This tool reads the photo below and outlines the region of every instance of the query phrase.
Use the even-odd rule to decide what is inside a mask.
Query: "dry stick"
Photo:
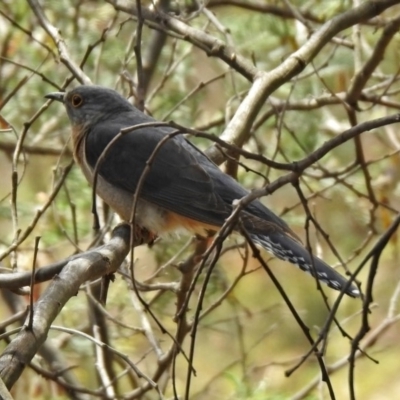
[[[115,324],[121,327],[132,331],[132,334],[137,333],[145,334],[143,328],[128,325],[118,320],[118,317],[115,317],[110,314],[107,310],[102,303],[98,302],[100,301],[94,297],[92,293],[89,292],[86,294],[92,303],[95,308],[105,316],[105,318],[109,320]]]
[[[356,353],[355,357],[359,358],[365,354],[366,349],[374,345],[377,341],[386,331],[400,320],[400,314],[392,317],[387,317],[377,328],[372,331],[371,335],[367,337],[363,344],[362,348]],[[291,397],[291,400],[298,400],[302,399],[309,394],[314,387],[319,383],[319,378],[317,377]],[[342,358],[336,362],[328,366],[329,372],[332,373],[337,371],[347,365],[349,361],[349,356],[347,355]],[[399,286],[396,290],[396,296],[398,296]]]
[[[23,178],[24,174],[25,174],[26,160],[25,156],[23,156],[24,160],[24,167],[20,178],[19,180],[18,168],[18,164],[22,145],[25,139],[28,128],[25,124],[24,130],[18,139],[13,155],[12,160],[11,185],[12,186],[11,193],[11,216],[13,229],[14,233],[14,237],[12,243],[14,244],[18,242],[21,231],[19,227],[17,199],[18,187]],[[11,95],[16,94],[21,87],[27,82],[28,78],[26,77],[22,79],[11,93]],[[13,251],[11,255],[11,265],[14,270],[18,269],[17,268],[17,254]],[[11,97],[8,96],[2,103],[0,106],[0,110],[9,101]],[[11,126],[12,130],[14,128]]]
[[[91,390],[78,384],[74,384],[64,379],[65,372],[67,371],[65,368],[61,370],[53,370],[49,371],[35,363],[31,362],[28,367],[30,368],[43,378],[54,382],[69,393],[70,397],[75,400],[90,400],[94,397],[98,397],[104,400],[104,393],[101,389],[95,390]],[[89,396],[82,396],[84,394]],[[73,367],[70,367],[71,370]]]
[[[175,263],[189,247],[193,242],[194,238],[193,236],[190,236],[186,243],[175,253],[174,254],[169,260],[159,267],[157,269],[151,276],[142,281],[142,285],[153,280],[156,277],[165,269]],[[1,275],[0,273],[0,277],[1,279]]]
[[[282,135],[282,127],[284,123],[284,117],[287,109],[287,105],[291,96],[293,93],[295,86],[296,81],[290,85],[290,89],[283,104],[281,111],[276,117],[277,120],[276,125],[277,132],[276,143],[275,149],[272,152],[271,157],[273,161],[277,156],[279,152],[280,151],[283,156],[285,156],[283,152],[280,148],[281,139]],[[270,171],[270,167],[268,167],[267,170],[266,175],[268,176]],[[284,157],[285,159],[286,161],[286,157]]]
[[[12,290],[16,290],[24,286],[29,286],[31,281],[31,274],[30,270],[25,272],[8,273],[0,274],[0,289],[6,288]],[[36,271],[34,279],[34,284],[38,283],[43,282],[50,280],[62,270],[65,265],[78,256],[73,256],[73,257],[42,267]]]
[[[239,345],[240,356],[238,361],[240,365],[241,369],[241,373],[244,381],[245,387],[249,386],[248,372],[246,368],[246,361],[248,360],[248,356],[249,352],[246,352],[244,337],[244,332],[245,330],[241,321],[239,307],[241,304],[234,295],[227,298],[228,304],[229,302],[234,310],[233,319],[237,329],[237,333]],[[236,278],[234,282],[244,276],[246,268],[248,263],[249,257],[249,246],[245,245],[245,254],[241,255],[243,262],[241,270],[239,274]],[[234,285],[227,286],[226,282],[224,282],[223,287],[225,291],[222,296],[225,297],[227,292],[229,292],[233,289]],[[205,312],[201,314],[200,319],[204,316]],[[210,306],[209,310],[212,308]]]
[[[305,111],[319,109],[325,106],[343,104],[346,98],[347,93],[343,92],[336,93],[331,91],[329,93],[325,93],[317,97],[308,98],[304,100],[283,101],[274,97],[270,96],[268,100],[271,105],[278,114],[285,107],[286,110],[296,110]],[[380,104],[385,105],[390,108],[399,109],[400,107],[400,103],[380,98],[384,95],[377,96],[374,92],[383,89],[387,90],[393,83],[398,81],[399,77],[394,80],[390,79],[382,84],[375,85],[367,88],[361,93],[360,98],[363,102],[369,102],[373,104]],[[265,114],[267,118],[262,118],[260,122],[262,123],[270,117],[271,110],[268,110]],[[255,127],[260,123],[256,121],[251,129],[255,131]]]
[[[198,303],[194,317],[191,332],[192,339],[190,344],[189,361],[186,380],[184,400],[190,400],[190,391],[192,371],[195,371],[193,365],[197,328],[199,323],[202,306],[207,286],[211,276],[211,274],[219,258],[220,253],[222,249],[223,242],[232,231],[236,223],[236,219],[228,218],[227,222],[222,227],[217,234],[211,245],[205,253],[204,253],[202,262],[188,290],[188,293],[178,315],[181,316],[186,311],[190,297],[194,289],[194,287],[204,267],[206,262],[214,250],[215,251],[208,269],[198,297]]]
[[[372,259],[367,281],[367,285],[363,302],[363,310],[361,327],[351,344],[351,352],[349,358],[349,387],[351,400],[355,400],[355,380],[354,376],[355,372],[355,357],[356,353],[359,348],[359,344],[362,339],[370,329],[368,316],[370,312],[369,307],[373,301],[372,293],[374,281],[376,275],[380,257],[383,251],[400,224],[400,213],[375,245],[365,259],[365,263],[370,258]]]
[[[379,250],[378,259],[382,250],[382,243],[386,245],[391,236],[395,231],[400,223],[400,213],[393,223],[385,232],[378,241],[363,259],[348,281],[346,287],[342,290],[346,290],[368,261],[369,259],[374,258],[377,250]],[[317,346],[326,334],[324,333],[329,331],[331,323],[333,322],[333,318],[336,313],[341,300],[344,294],[342,291],[336,300],[326,321],[320,332],[319,336],[315,342]],[[372,301],[371,293],[372,287],[372,282],[365,292],[363,311],[364,315],[368,314],[369,310],[368,308]],[[367,356],[358,346],[360,340],[364,337],[366,332],[362,332],[362,336],[359,331],[360,339],[357,339],[357,334],[352,342],[352,349],[355,348],[354,352],[360,350],[363,354]],[[290,375],[300,365],[297,365],[293,368],[286,371],[285,375]],[[369,282],[374,279],[376,269],[373,269],[373,277],[371,271]],[[304,361],[304,357],[308,358],[308,354],[303,356],[299,363],[301,365]],[[372,361],[377,362],[370,357],[369,357]],[[371,292],[368,294],[368,289]],[[376,268],[375,264],[373,267]]]
[[[307,35],[308,37],[310,33],[314,31],[312,24],[302,15],[301,11],[291,4],[289,0],[283,0],[287,8],[292,14],[294,18],[304,25],[305,28],[307,28]]]
[[[382,46],[385,46],[379,51],[382,51],[381,58],[376,54],[374,59],[361,68],[359,57],[355,57],[355,66],[356,74],[352,84],[345,98],[345,109],[348,115],[351,127],[357,125],[357,119],[355,111],[358,110],[357,102],[364,86],[375,69],[383,56],[385,48],[390,42],[380,41]],[[359,139],[355,138],[356,157],[356,162],[358,161],[362,166],[365,165],[365,161],[361,143]],[[376,200],[369,182],[370,179],[368,171],[362,168],[365,176],[367,189],[370,195],[372,195],[371,199],[375,206]],[[359,50],[361,46],[359,42],[359,26],[353,26],[357,45],[354,49]],[[357,50],[355,54],[358,55]]]
[[[131,212],[130,221],[129,221],[131,228],[131,236],[134,236],[135,219],[137,206],[142,188],[145,182],[146,178],[150,172],[152,164],[155,158],[162,146],[164,144],[175,136],[183,133],[178,130],[174,132],[169,134],[168,134],[161,139],[149,157],[142,172],[137,184],[135,191],[133,195],[133,202]],[[144,300],[140,295],[136,286],[136,281],[134,273],[134,254],[133,250],[131,251],[130,268],[131,278],[134,290],[137,295],[139,300],[146,309],[148,311],[163,333],[167,333],[176,344],[178,344],[175,340],[157,319]],[[162,123],[161,127],[167,125],[166,123]]]
[[[386,49],[393,37],[397,32],[400,25],[400,15],[389,23],[386,27],[377,43],[373,52],[368,61],[361,68],[360,61],[356,58],[357,65],[356,63],[356,73],[348,92],[345,101],[353,108],[347,110],[348,115],[351,125],[353,126],[357,124],[357,119],[355,111],[358,109],[357,102],[361,95],[363,89],[373,72],[377,67],[383,58]],[[370,211],[370,220],[369,225],[372,231],[375,231],[375,212],[378,206],[377,200],[371,184],[371,177],[368,169],[366,165],[361,139],[358,136],[355,140],[356,160],[361,167],[364,177],[369,199],[373,206]],[[361,47],[357,36],[356,44],[358,44],[357,48]]]
[[[243,259],[243,263],[241,271],[239,273],[232,282],[228,288],[221,294],[219,298],[212,303],[208,308],[203,311],[199,317],[199,321],[203,319],[215,309],[222,304],[223,300],[227,298],[232,292],[241,280],[243,276],[246,276],[246,271],[245,271],[248,261],[249,253],[247,245],[246,248],[246,254]],[[247,272],[247,274],[252,272],[255,270],[251,270],[253,271]],[[221,252],[221,256],[222,254],[224,252]]]
[[[240,362],[239,357],[226,365],[207,381],[207,383],[203,385],[203,388],[200,388],[197,393],[191,395],[191,400],[204,399],[207,392],[212,392],[212,384],[220,378],[225,378],[227,372],[231,370],[234,366]],[[266,336],[270,335],[272,331],[276,330],[278,325],[274,324],[251,346],[250,351],[254,349],[258,345],[259,345]],[[255,368],[251,368],[250,372],[253,372]]]
[[[63,154],[69,155],[72,153],[67,149],[65,152],[63,149],[59,149],[51,147],[47,147],[31,145],[22,145],[20,150],[24,153],[35,155],[55,156],[59,156]],[[15,151],[17,144],[13,142],[0,142],[0,150],[1,150],[7,153],[12,153]]]
[[[120,358],[135,371],[136,374],[141,378],[145,379],[154,389],[157,385],[152,379],[148,377],[140,371],[136,365],[130,360],[128,356],[112,347],[106,343],[100,341],[96,339],[96,338],[85,333],[84,332],[62,326],[57,326],[53,325],[49,328],[53,330],[58,330],[62,332],[66,332],[72,335],[76,335],[81,336],[96,344],[97,346],[107,348]],[[126,226],[122,229],[126,230]],[[136,245],[140,245],[139,241]]]
[[[260,251],[253,242],[244,227],[241,227],[241,232],[249,244],[255,258],[259,261],[279,292],[302,331],[312,347],[321,371],[321,378],[326,384],[330,394],[330,398],[334,400],[335,396],[327,368],[323,359],[323,354],[318,350],[317,345],[310,333],[310,329],[305,324],[296,310],[296,307],[292,303],[277,279],[264,260],[260,255]],[[342,297],[344,292],[340,294]]]
[[[116,392],[115,392],[112,380],[108,372],[108,367],[110,367],[106,365],[106,355],[103,350],[102,346],[95,346],[96,361],[97,360],[95,364],[96,368],[106,394],[107,398],[114,399],[116,398]],[[93,336],[96,341],[101,342],[101,338],[100,327],[97,325],[93,325]],[[106,344],[105,349],[109,349],[112,347],[108,344]]]
[[[177,45],[177,41],[178,40],[174,39],[170,56],[168,62],[167,62],[161,77],[159,81],[152,90],[147,97],[149,103],[157,95],[165,85],[167,81],[181,64],[183,60],[187,57],[192,54],[192,47],[190,47],[174,62]],[[160,32],[165,33],[166,32]]]
[[[107,393],[112,391],[118,394],[118,385],[117,376],[114,365],[115,359],[114,355],[111,351],[110,348],[111,337],[109,325],[107,325],[104,315],[98,309],[87,295],[91,293],[93,297],[96,297],[103,301],[102,294],[105,283],[103,282],[109,283],[111,275],[106,275],[101,278],[101,282],[85,283],[85,294],[87,298],[87,308],[89,328],[95,338],[100,341],[108,345],[109,347],[96,347],[95,352],[95,367],[97,370],[97,374],[96,378],[101,381]],[[114,398],[119,396],[115,395],[109,395],[110,398]]]
[[[17,200],[18,176],[17,165],[23,144],[25,140],[28,131],[33,122],[46,110],[48,104],[44,104],[30,119],[30,120],[24,123],[24,127],[15,147],[13,155],[13,167],[12,176],[11,207],[13,223],[15,232],[14,237],[13,244],[9,247],[12,249],[8,253],[4,252],[0,257],[0,261],[3,256],[7,255],[15,250],[23,240],[25,240],[27,236],[21,240],[21,231],[17,227]],[[14,254],[12,261],[12,264],[15,269],[16,266],[16,258]],[[37,220],[32,222],[32,230],[35,225]],[[50,199],[45,207],[46,209],[50,203]],[[25,233],[28,232],[29,226]],[[37,215],[39,219],[40,216]]]
[[[309,110],[318,109],[328,105],[343,104],[347,95],[345,92],[337,93],[329,92],[329,94],[324,94],[320,96],[310,99],[293,101],[289,102],[280,100],[271,96],[269,100],[273,108],[264,113],[254,124],[250,132],[254,132],[259,126],[276,113],[282,112],[283,109],[290,110]],[[293,164],[278,163],[272,160],[266,158],[260,154],[255,154],[248,152],[233,144],[231,144],[218,137],[205,133],[210,136],[205,136],[217,143],[205,152],[217,163],[221,163],[226,158],[226,154],[216,160],[214,155],[216,148],[219,152],[218,146],[222,146],[234,152],[239,153],[246,158],[256,160],[276,169],[289,170],[293,169]],[[370,93],[383,87],[387,87],[390,85],[385,81],[384,83],[375,85],[364,90],[360,96],[363,101],[369,102],[400,110],[400,103],[397,103],[382,99],[376,95]],[[211,126],[206,125],[196,129],[198,131],[207,130],[219,124],[223,123],[223,119],[219,119],[209,125]],[[393,82],[391,78],[389,84]]]
[[[355,106],[357,102],[362,96],[362,91],[375,70],[384,57],[385,51],[396,33],[398,33],[400,25],[400,15],[391,20],[385,27],[375,46],[373,51],[369,58],[357,72],[350,83],[350,87],[347,92],[346,100],[350,105]]]
[[[363,3],[360,7],[347,11],[333,18],[327,22],[311,36],[309,40],[298,50],[290,55],[286,60],[273,70],[268,72],[263,72],[259,71],[246,97],[242,102],[221,137],[227,141],[236,144],[247,137],[256,116],[265,103],[267,98],[278,88],[302,71],[315,57],[334,35],[360,22],[375,16],[386,9],[398,3],[396,0],[389,0],[385,1],[371,1]],[[214,153],[216,158],[213,160],[219,162],[221,156]]]
[[[320,168],[324,175],[322,176],[311,175],[311,174],[304,172],[304,174],[314,179],[329,178],[333,178],[334,182],[309,196],[309,200],[310,199],[336,186],[337,184],[345,186],[348,189],[358,198],[363,198],[367,200],[369,199],[368,195],[361,192],[351,185],[350,183],[346,182],[346,179],[357,173],[361,168],[359,165],[355,165],[352,161],[352,163],[342,169],[342,170],[335,173],[331,173],[320,166]],[[392,153],[375,160],[372,160],[366,163],[368,165],[372,165],[377,162],[381,161],[394,156],[398,154],[400,150],[396,150]],[[398,210],[388,204],[386,204],[382,201],[378,201],[378,206],[384,208],[393,212],[393,213],[397,213]],[[328,235],[325,235],[324,237],[326,241],[338,259],[341,260],[340,256],[336,254],[333,246],[331,243]],[[297,202],[290,207],[285,208],[285,213],[296,208],[301,202]],[[342,177],[339,176],[342,174],[346,175]]]
[[[243,383],[246,388],[250,386],[248,369],[246,367],[246,361],[248,360],[249,356],[246,350],[244,338],[244,334],[245,330],[243,325],[241,322],[239,315],[239,309],[238,304],[240,305],[236,297],[227,298],[232,308],[234,308],[233,314],[234,322],[236,326],[237,331],[234,335],[238,337],[238,343],[240,358],[239,362],[241,370],[241,374],[243,381]]]
[[[90,84],[91,80],[83,71],[72,59],[69,54],[67,47],[64,40],[61,36],[57,28],[50,23],[45,14],[41,6],[37,0],[28,0],[29,5],[38,19],[39,23],[42,27],[52,39],[57,47],[61,62],[65,64],[70,71],[78,80],[81,84]]]
[[[25,84],[28,80],[29,79],[28,76],[24,76],[11,91],[11,92],[7,94],[4,98],[5,99],[0,100],[0,110],[14,97],[21,87],[25,85]]]
[[[142,15],[142,6],[140,0],[136,0],[137,16],[136,41],[136,43],[134,47],[134,51],[136,56],[137,77],[136,100],[135,105],[140,111],[144,111],[145,97],[145,89],[143,85],[143,76],[142,53],[142,34],[144,22]]]
[[[261,189],[253,190],[251,193],[240,200],[241,209],[255,199],[265,195],[270,194],[287,183],[291,183],[295,181],[300,173],[330,152],[333,149],[353,138],[367,131],[380,127],[400,122],[400,114],[396,114],[380,118],[362,123],[345,131],[332,139],[326,142],[316,150],[301,160],[292,163],[293,167],[291,172],[277,179],[272,183]],[[235,212],[239,212],[238,208]]]
[[[370,229],[374,232],[376,231],[375,226],[375,213],[378,207],[378,202],[373,189],[372,184],[372,179],[366,163],[362,142],[360,136],[356,136],[354,139],[356,160],[356,163],[360,165],[364,178],[365,184],[368,194],[369,201],[372,203],[372,207],[370,210],[370,219],[369,224]],[[347,111],[351,126],[357,126],[357,117],[354,109],[347,109]]]
[[[214,255],[210,263],[208,271],[200,293],[195,315],[193,323],[191,324],[192,330],[192,338],[190,350],[190,361],[187,374],[185,394],[185,399],[188,399],[190,392],[191,377],[190,368],[193,368],[193,362],[196,336],[198,323],[202,317],[201,312],[202,308],[202,304],[207,286],[212,271],[221,254],[223,242],[232,231],[236,222],[236,217],[229,217],[219,231],[215,236],[213,241],[209,248],[204,252],[202,261],[187,291],[186,297],[176,317],[177,318],[186,311],[189,300],[199,277],[210,255],[215,251]],[[205,311],[204,315],[212,310],[211,308]],[[226,295],[231,291],[227,290]]]
[[[133,306],[139,316],[140,321],[142,326],[143,332],[154,351],[158,359],[161,359],[164,355],[164,354],[154,334],[153,329],[148,318],[146,314],[146,309],[143,305],[139,300],[136,292],[131,289],[130,295]]]
[[[295,171],[297,167],[295,162],[291,163],[283,163],[277,162],[260,155],[247,151],[236,145],[231,144],[225,141],[216,135],[181,126],[175,122],[171,121],[169,125],[177,129],[182,129],[187,133],[195,137],[199,137],[208,139],[216,143],[217,145],[227,149],[229,152],[238,153],[246,158],[262,162],[264,164],[278,170]],[[205,153],[214,163],[215,161],[211,153],[207,150]],[[221,153],[220,149],[216,147],[220,153]]]
[[[389,91],[393,84],[399,80],[400,70],[400,66],[397,70],[388,81],[382,92],[378,95],[372,96],[365,95],[364,92],[361,94],[360,99],[364,101],[369,101],[372,103],[370,109],[376,104],[383,105],[387,107],[397,108],[398,110],[399,106],[398,103],[382,99],[383,96],[390,96],[397,95],[400,89]]]
[[[339,261],[344,268],[346,273],[350,274],[349,270],[347,269],[346,264],[336,248],[332,243],[330,239],[328,234],[324,231],[319,223],[316,218],[314,218],[308,206],[307,200],[297,181],[296,180],[293,184],[300,199],[300,203],[302,204],[304,209],[306,213],[307,219],[311,221],[319,233],[321,234],[328,245],[332,252]],[[327,298],[324,293],[319,282],[317,278],[317,285],[318,289],[322,292],[324,298],[327,300]],[[309,236],[307,232],[307,248],[310,254],[312,253],[309,244]]]
[[[135,219],[137,206],[142,188],[149,173],[156,156],[163,145],[169,140],[175,136],[183,133],[179,130],[174,132],[167,135],[161,139],[147,160],[144,167],[137,184],[133,196],[133,201],[130,218],[129,222],[131,226],[132,234],[134,233],[133,231],[135,224]],[[142,298],[139,293],[136,286],[136,280],[134,274],[134,251],[131,252],[130,268],[131,280],[135,291],[140,301],[151,314],[154,319],[158,324],[158,320],[148,307],[146,303]],[[166,333],[166,330],[160,324],[159,326],[163,333]],[[163,123],[164,126],[169,124]]]
[[[183,104],[191,97],[195,94],[197,93],[205,87],[220,79],[224,78],[227,74],[227,72],[224,72],[220,74],[209,79],[205,82],[202,81],[198,83],[196,87],[195,87],[189,92],[179,101],[165,114],[160,118],[163,120],[165,120],[170,117],[171,114]]]
[[[30,286],[29,305],[29,317],[28,322],[26,326],[27,329],[32,330],[33,324],[34,311],[33,307],[34,299],[33,300],[34,292],[34,280],[36,268],[36,264],[38,249],[40,238],[41,237],[35,237],[34,253],[32,265],[31,282]]]
[[[322,229],[320,225],[313,216],[310,210],[306,199],[303,192],[300,187],[297,181],[293,184],[297,192],[307,216],[306,223],[306,229],[307,249],[311,256],[312,254],[312,250],[310,245],[309,230],[309,221],[312,221],[318,232],[320,232],[325,238],[327,235]],[[321,293],[323,300],[328,311],[331,312],[330,306],[328,302],[328,299],[323,290],[320,282],[316,276],[315,277],[316,284],[318,289]],[[333,315],[333,320],[335,324],[343,336],[352,341],[352,338],[341,326],[335,315]],[[328,331],[325,331],[326,335],[323,341],[321,353],[325,355],[325,349],[327,348],[328,340]],[[334,253],[338,255],[338,253],[335,247],[333,247]],[[315,268],[313,257],[312,260],[312,268]],[[343,265],[344,264],[341,258],[342,257],[338,257]],[[305,360],[303,358],[302,362]],[[294,370],[292,368],[292,373]]]
[[[100,81],[100,71],[102,71],[101,65],[102,65],[103,54],[106,41],[108,32],[112,29],[118,18],[118,13],[115,13],[111,20],[106,27],[102,32],[100,39],[93,44],[88,46],[87,52],[90,53],[95,47],[99,46],[100,48],[97,54],[95,63],[94,80],[96,83]],[[83,63],[81,63],[81,67],[83,68]]]
[[[368,260],[373,254],[373,250],[371,250],[357,268],[351,276],[346,284],[343,288],[332,307],[330,313],[327,318],[324,325],[320,331],[319,337],[315,341],[314,345],[310,349],[300,360],[294,367],[286,371],[285,374],[287,376],[291,375],[308,357],[316,347],[325,337],[330,328],[335,316],[339,306],[342,298],[347,290],[351,285],[364,266]],[[374,361],[373,359],[366,354],[364,354]],[[359,348],[355,350],[360,350]]]
[[[308,20],[311,22],[323,23],[322,19],[308,11],[296,10],[296,14],[292,8],[282,7],[257,1],[251,0],[210,0],[207,4],[207,8],[211,9],[226,6],[236,7],[255,12],[262,14],[268,14],[276,16],[281,18],[292,19],[299,19],[300,16],[302,20]]]
[[[158,61],[167,39],[167,36],[165,32],[155,30],[151,32],[151,36],[147,42],[142,64],[143,65],[142,74],[142,85],[144,94],[146,95],[148,91],[150,83],[156,68],[158,65]],[[170,0],[160,0],[156,5],[157,8],[161,9],[167,13],[169,9]]]
[[[86,281],[96,279],[108,273],[114,272],[120,265],[129,251],[129,241],[128,234],[129,230],[125,224],[114,229],[113,237],[108,244],[97,249],[83,254],[69,263],[45,290],[40,299],[36,304],[31,330],[24,328],[8,346],[0,357],[0,374],[8,387],[12,387],[22,372],[26,364],[33,358],[41,344],[45,341],[51,324],[68,300],[77,293],[81,284]]]
[[[203,270],[208,259],[215,249],[215,253],[211,261],[208,272],[201,290],[194,320],[192,324],[192,339],[190,348],[189,363],[186,382],[185,399],[188,399],[190,392],[191,372],[194,355],[195,339],[196,338],[197,326],[200,318],[201,306],[210,275],[218,259],[221,252],[223,242],[232,231],[238,217],[238,213],[233,213],[227,219],[223,225],[214,237],[214,240],[203,255],[203,259],[191,283],[184,301],[180,310],[176,315],[178,319],[187,309],[189,300],[199,277]]]
[[[116,86],[120,81],[120,79],[124,80],[124,79],[128,82],[129,88],[128,97],[133,97],[136,105],[136,93],[135,86],[137,86],[137,82],[129,72],[129,64],[134,57],[135,52],[134,49],[135,44],[137,41],[136,37],[137,33],[136,31],[132,30],[132,34],[127,42],[120,68],[121,72],[117,79]],[[125,22],[121,22],[118,29],[122,29],[122,24]],[[116,15],[119,15],[118,11]],[[133,49],[133,56],[132,54]]]
[[[85,53],[79,65],[79,66],[82,70],[84,66],[90,55],[95,48],[106,41],[107,37],[107,34],[110,28],[106,27],[107,28],[104,28],[101,35],[99,39],[94,42],[93,44],[89,44]]]
[[[156,383],[160,378],[161,376],[170,364],[173,359],[174,355],[178,348],[187,360],[188,358],[181,348],[179,342],[177,345],[175,341],[169,350],[162,359],[158,360],[158,368],[154,373],[152,378]],[[150,389],[153,388],[147,383],[124,396],[127,399],[133,399],[142,398],[141,396]],[[183,336],[182,339],[183,341]]]
[[[56,218],[61,230],[62,230],[68,241],[75,247],[76,251],[79,251],[79,243],[78,228],[76,210],[76,205],[74,201],[73,201],[66,184],[64,184],[64,190],[66,195],[67,203],[69,206],[71,213],[71,217],[73,233],[73,239],[71,239],[66,231],[63,227],[61,221],[59,221],[58,214]],[[54,169],[53,173],[54,177],[56,175],[56,171]]]
[[[319,148],[302,159],[289,164],[276,162],[263,156],[255,155],[230,144],[219,138],[214,135],[183,127],[173,122],[169,125],[178,129],[183,129],[188,133],[196,137],[201,137],[210,139],[223,147],[237,152],[250,159],[258,160],[266,165],[276,169],[282,170],[293,171],[275,181],[279,188],[284,184],[277,181],[287,181],[284,183],[289,183],[301,172],[319,160],[335,148],[353,138],[367,131],[388,125],[400,122],[400,113],[361,123],[345,131],[333,138],[327,141]],[[252,191],[258,195],[251,195],[252,199],[250,201],[261,195],[271,194],[263,189]],[[290,175],[291,179],[287,179]]]
[[[5,328],[10,325],[14,323],[24,319],[28,314],[29,310],[30,309],[26,308],[25,309],[18,312],[12,315],[8,318],[0,323],[0,332],[5,332]]]
[[[55,59],[57,57],[56,56],[53,50],[46,44],[39,40],[34,37],[31,30],[26,29],[19,24],[19,23],[14,20],[7,14],[0,9],[0,15],[1,15],[6,19],[14,26],[21,31],[31,38],[34,42],[38,43],[41,46],[48,51],[48,53],[52,54]]]
[[[227,64],[251,81],[255,76],[257,71],[252,62],[236,52],[236,49],[226,45],[223,41],[198,29],[191,27],[184,22],[158,9],[150,10],[152,9],[141,7],[141,15],[145,23],[164,31],[170,30],[166,33],[170,34],[170,31],[179,35],[182,39],[191,43],[200,48],[210,56],[214,56],[222,59]],[[132,4],[126,5],[126,3],[115,0],[105,0],[109,3],[114,6],[115,9],[137,17],[138,13],[137,7]]]
[[[183,342],[184,338],[190,329],[190,324],[187,320],[187,308],[185,308],[183,312],[181,312],[182,308],[186,302],[193,278],[195,274],[195,268],[199,263],[204,253],[207,251],[208,239],[197,237],[197,240],[194,252],[188,258],[185,262],[179,265],[179,270],[181,271],[182,275],[176,301],[176,316],[173,320],[177,322],[176,338],[179,343]],[[173,390],[175,398],[179,398],[176,387],[176,360],[179,348],[178,350],[177,348],[173,356],[172,367],[172,374]],[[197,374],[193,366],[192,366],[193,374]],[[190,358],[188,363],[191,363]]]
[[[57,195],[62,186],[65,179],[72,167],[73,163],[72,161],[64,170],[62,175],[60,179],[57,183],[49,197],[46,203],[40,209],[36,211],[36,214],[29,226],[20,234],[17,241],[16,241],[0,254],[0,261],[2,260],[18,247],[22,243],[23,243],[33,230],[40,218],[44,213],[53,201]]]

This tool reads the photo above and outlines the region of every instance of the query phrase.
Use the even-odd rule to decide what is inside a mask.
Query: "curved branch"
[[[225,130],[221,138],[229,143],[241,146],[247,139],[253,123],[257,115],[269,96],[278,88],[302,71],[315,57],[324,46],[336,35],[340,32],[354,25],[374,17],[378,15],[390,7],[399,3],[395,0],[381,0],[383,1],[372,0],[364,3],[360,6],[345,12],[328,21],[318,29],[302,47],[291,55],[282,63],[270,72],[259,72],[257,77],[245,98],[238,108],[234,116]],[[209,150],[208,155],[218,164],[222,163],[224,158],[220,151],[215,147]]]
[[[81,285],[88,280],[93,280],[116,271],[129,252],[130,236],[130,225],[122,224],[114,229],[112,238],[106,245],[82,254],[69,262],[53,280],[36,303],[33,312],[33,322],[31,328],[26,325],[11,342],[0,357],[0,377],[8,388],[12,387],[19,377],[26,366],[32,359],[47,337],[48,332],[52,323],[69,299],[76,295]],[[141,237],[134,237],[134,246],[139,245],[149,240],[147,232],[141,231]]]
[[[194,28],[182,21],[158,10],[141,7],[141,16],[152,28],[164,30],[167,29],[181,36],[182,39],[191,43],[204,51],[207,55],[219,58],[250,81],[256,77],[257,70],[251,61],[237,53],[236,49],[226,44],[221,40],[199,29]],[[115,9],[137,17],[138,15],[138,10],[135,4],[132,3],[127,6],[126,2],[115,0],[105,0],[110,3]]]

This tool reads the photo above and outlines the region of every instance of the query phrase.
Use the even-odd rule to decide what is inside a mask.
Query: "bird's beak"
[[[45,98],[58,101],[64,103],[64,100],[65,92],[53,92],[44,96]]]

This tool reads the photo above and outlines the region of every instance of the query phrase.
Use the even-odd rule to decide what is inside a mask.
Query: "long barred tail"
[[[258,244],[278,258],[289,262],[297,266],[302,270],[309,273],[332,288],[340,291],[347,284],[347,280],[335,270],[319,258],[312,256],[313,261],[312,263],[310,253],[297,241],[282,232],[276,231],[269,234],[250,233],[250,236],[254,243]],[[344,293],[352,297],[357,297],[361,294],[356,286],[350,285]]]

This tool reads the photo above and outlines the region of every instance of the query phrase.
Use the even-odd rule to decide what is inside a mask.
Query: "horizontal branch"
[[[228,45],[223,41],[211,35],[200,29],[194,28],[177,18],[156,9],[141,7],[140,14],[146,23],[149,22],[156,25],[158,29],[170,31],[180,35],[181,39],[191,43],[205,52],[209,56],[220,58],[228,65],[250,81],[256,76],[257,70],[252,61],[239,54],[236,49]],[[121,11],[133,16],[138,17],[139,12],[134,1],[128,4],[124,1],[114,0],[105,0],[109,3],[117,10]]]

